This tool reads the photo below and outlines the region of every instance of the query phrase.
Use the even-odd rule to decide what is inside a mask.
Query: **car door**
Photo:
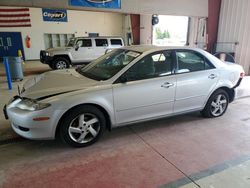
[[[130,122],[162,116],[170,114],[173,112],[174,99],[176,84],[176,80],[175,75],[171,74],[173,73],[173,55],[171,51],[161,51],[146,56],[140,60],[129,69],[113,84],[113,88],[114,104],[116,120],[118,125]]]
[[[78,39],[76,43],[76,48],[71,50],[73,51],[71,52],[74,60],[74,62],[89,62],[93,60],[94,59],[93,56],[94,51],[93,47],[93,43],[91,39]]]
[[[191,50],[176,50],[176,74],[177,82],[175,103],[174,108],[174,112],[176,113],[180,112],[193,110],[197,109],[201,109],[204,105],[208,96],[215,87],[218,80],[218,74],[217,70],[206,57],[199,53]]]

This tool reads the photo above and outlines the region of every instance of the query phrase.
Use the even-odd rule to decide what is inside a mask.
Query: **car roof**
[[[185,46],[165,46],[163,47],[151,45],[131,45],[133,46],[128,46],[120,48],[118,49],[124,49],[138,52],[148,54],[159,51],[166,50],[192,50],[198,52],[203,55],[211,61],[215,67],[220,67],[224,66],[224,63],[221,63],[221,60],[220,60],[216,57],[202,49],[198,48],[191,47]]]
[[[99,39],[97,38],[102,39],[104,38],[105,40],[106,38],[109,39],[122,39],[122,37],[118,36],[105,36],[91,37],[86,36],[84,37],[74,37],[72,38],[81,39],[92,39],[90,38]]]
[[[195,48],[184,46],[163,46],[147,45],[131,45],[133,46],[128,46],[121,48],[124,49],[130,50],[132,51],[136,51],[141,53],[148,52],[153,52],[162,50],[166,50],[183,49],[188,49],[197,51],[201,51],[201,49]]]

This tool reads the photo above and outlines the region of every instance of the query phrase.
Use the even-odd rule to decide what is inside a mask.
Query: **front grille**
[[[24,132],[27,132],[31,129],[27,128],[14,124],[15,123],[11,124],[17,129],[18,129]]]
[[[29,130],[29,128],[25,128],[25,127],[18,126],[19,129],[24,132],[28,132]]]
[[[43,62],[44,62],[46,54],[46,51],[42,50],[40,52],[40,61]]]
[[[6,104],[3,109],[4,116],[7,121],[8,118],[6,107]]]

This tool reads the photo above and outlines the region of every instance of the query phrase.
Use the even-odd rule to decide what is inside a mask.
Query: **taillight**
[[[240,73],[240,78],[243,78],[245,75],[245,73],[243,72]]]

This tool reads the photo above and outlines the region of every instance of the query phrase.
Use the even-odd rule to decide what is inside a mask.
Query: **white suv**
[[[74,69],[51,71],[30,80],[23,86],[21,95],[14,98],[8,103],[4,110],[5,116],[10,120],[12,127],[17,134],[30,139],[54,139],[57,135],[66,142],[76,147],[86,146],[95,142],[102,134],[104,130],[139,122],[196,111],[201,111],[204,117],[218,117],[223,115],[226,111],[229,103],[234,101],[235,89],[240,83],[244,74],[243,68],[239,65],[232,63],[224,63],[212,55],[200,49],[182,48],[164,48],[148,46],[132,46],[114,50],[99,58],[86,66]]]
[[[104,55],[107,51],[124,46],[124,43],[122,38],[118,37],[79,37],[75,38],[71,38],[66,47],[62,47],[52,48],[45,50],[40,51],[40,61],[45,64],[47,64],[53,69],[62,69],[69,68],[70,65],[78,64],[83,63],[88,63],[102,55]]]

